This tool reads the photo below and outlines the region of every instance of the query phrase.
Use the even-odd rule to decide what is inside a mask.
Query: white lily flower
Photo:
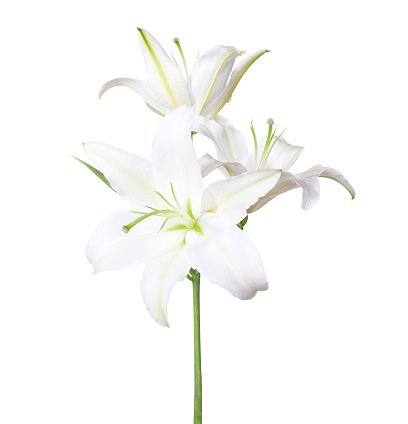
[[[281,170],[266,170],[250,172],[211,184],[204,191],[200,168],[191,139],[191,133],[195,112],[193,107],[182,106],[164,118],[154,138],[152,150],[152,163],[144,159],[103,143],[92,142],[83,144],[85,152],[101,171],[117,193],[132,205],[133,209],[119,212],[106,218],[99,224],[88,243],[86,254],[96,273],[104,270],[126,268],[147,261],[141,283],[141,290],[145,305],[153,318],[161,325],[168,326],[167,307],[170,292],[175,283],[184,279],[191,268],[198,270],[202,276],[223,287],[240,299],[250,299],[260,290],[266,290],[268,286],[263,264],[259,252],[244,232],[235,225],[246,216],[247,209],[276,184],[280,177]]]
[[[340,171],[319,165],[315,166],[304,172],[292,174],[288,172],[303,151],[303,147],[295,146],[288,143],[283,137],[275,135],[276,129],[272,120],[268,120],[269,129],[268,134],[258,143],[252,126],[255,147],[253,152],[249,155],[244,136],[233,125],[229,120],[218,116],[216,122],[202,122],[206,129],[205,134],[215,142],[218,160],[214,159],[211,155],[205,154],[199,160],[203,177],[216,169],[220,169],[227,178],[249,172],[257,172],[268,169],[281,169],[282,173],[277,184],[269,188],[262,197],[249,208],[248,213],[254,212],[279,195],[299,187],[303,190],[301,205],[303,209],[311,209],[317,202],[320,195],[320,183],[318,177],[328,178],[336,181],[345,187],[354,199],[355,195],[354,189]],[[223,130],[219,129],[220,124]]]
[[[109,81],[100,88],[99,98],[109,89],[115,86],[125,86],[132,89],[144,99],[148,107],[157,113],[164,116],[181,105],[196,106],[196,114],[213,119],[229,100],[240,80],[250,66],[261,56],[268,51],[264,49],[254,52],[236,66],[231,75],[232,69],[236,58],[244,53],[233,47],[215,46],[200,56],[194,65],[191,72],[186,81],[177,65],[167,54],[159,43],[148,31],[138,28],[140,37],[140,43],[146,66],[147,82],[129,78],[119,78]],[[178,39],[174,39],[181,53],[187,75],[187,69]]]

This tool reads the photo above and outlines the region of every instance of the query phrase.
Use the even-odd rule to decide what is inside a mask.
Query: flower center
[[[158,216],[163,218],[163,222],[161,226],[158,230],[158,232],[162,230],[169,220],[173,220],[173,225],[165,229],[169,231],[184,229],[193,229],[196,231],[200,230],[197,224],[198,219],[193,214],[190,202],[187,202],[187,207],[183,209],[178,200],[175,194],[172,183],[171,183],[171,189],[175,204],[172,203],[168,200],[160,193],[156,191],[157,195],[169,206],[169,209],[157,209],[152,207],[146,206],[152,212],[140,212],[134,211],[134,213],[142,215],[140,217],[128,224],[123,226],[122,231],[127,234],[135,225],[152,216]]]

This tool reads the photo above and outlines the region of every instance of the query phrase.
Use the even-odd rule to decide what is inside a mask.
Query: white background
[[[272,117],[290,143],[307,147],[293,170],[299,172],[319,163],[341,170],[357,190],[354,202],[342,187],[329,179],[321,181],[321,200],[311,211],[300,209],[300,190],[280,197],[250,217],[246,230],[262,253],[271,289],[244,303],[209,281],[202,282],[202,339],[204,423],[209,424],[234,423],[315,424],[408,423],[407,265],[407,62],[407,33],[403,1],[281,1],[277,2],[165,1],[85,1],[10,1],[1,10],[1,192],[3,201],[1,210],[0,373],[0,422],[6,424],[192,423],[193,404],[192,292],[189,280],[178,284],[172,292],[169,307],[170,329],[160,327],[147,314],[138,288],[144,266],[92,276],[92,268],[83,254],[88,238],[100,219],[128,206],[70,155],[82,157],[81,141],[103,141],[149,158],[151,142],[161,118],[150,111],[136,94],[123,87],[113,89],[97,100],[98,87],[115,76],[145,79],[144,62],[139,48],[137,26],[148,29],[168,51],[178,54],[172,37],[179,36],[190,68],[200,48],[201,52],[216,44],[233,45],[249,52],[266,47],[272,51],[254,63],[237,88],[231,103],[221,111],[250,139],[250,119],[261,134],[266,132],[265,119]]]

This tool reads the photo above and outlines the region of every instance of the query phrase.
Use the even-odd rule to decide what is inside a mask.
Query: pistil
[[[284,129],[279,136],[275,137],[276,130],[276,127],[273,131],[274,122],[273,119],[269,118],[266,123],[269,127],[267,136],[263,152],[257,169],[263,169],[276,142],[282,135],[284,131]],[[275,139],[272,144],[272,140],[274,139],[275,138]]]
[[[184,55],[179,41],[179,38],[175,37],[173,40],[173,41],[176,45],[177,46],[181,56],[184,66],[186,76],[186,80],[188,80],[188,72],[186,63]]]

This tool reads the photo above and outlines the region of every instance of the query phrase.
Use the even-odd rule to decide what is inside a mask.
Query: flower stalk
[[[201,362],[201,349],[200,326],[200,273],[192,268],[187,278],[193,282],[193,304],[194,326],[194,374],[195,384],[194,407],[194,424],[202,424],[202,385]]]

